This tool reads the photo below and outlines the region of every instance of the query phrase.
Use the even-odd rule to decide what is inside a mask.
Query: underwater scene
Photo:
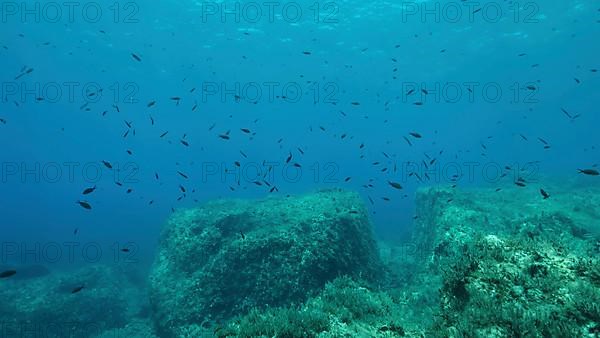
[[[0,143],[0,338],[259,337],[263,338],[388,337],[600,337],[600,25],[599,1],[426,0],[396,1],[314,0],[25,1],[0,1]]]

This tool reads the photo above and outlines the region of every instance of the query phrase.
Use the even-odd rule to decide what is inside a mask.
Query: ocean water
[[[417,218],[416,191],[429,187],[496,189],[521,183],[537,198],[549,182],[579,181],[581,186],[593,186],[599,161],[598,136],[600,4],[593,1],[546,2],[532,1],[272,1],[175,1],[57,2],[3,1],[0,5],[0,53],[2,81],[0,115],[1,169],[0,213],[2,217],[0,263],[3,270],[30,271],[25,283],[51,283],[45,277],[98,266],[116,266],[142,289],[158,252],[160,235],[172,214],[221,198],[259,199],[301,195],[324,189],[340,188],[360,194],[378,242],[401,243],[408,241]],[[10,314],[25,310],[11,308],[2,312],[2,322],[14,320]],[[138,318],[152,318],[152,306],[146,305]],[[1,288],[25,287],[6,278]],[[84,313],[94,302],[75,305]],[[143,292],[138,302],[148,302]]]

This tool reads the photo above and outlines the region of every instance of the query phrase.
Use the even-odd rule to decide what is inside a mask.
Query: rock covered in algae
[[[163,232],[159,250],[150,278],[150,295],[156,325],[161,336],[178,336],[182,327],[202,328],[204,323],[247,313],[250,309],[283,306],[304,301],[321,290],[326,283],[340,276],[348,276],[372,281],[379,273],[381,267],[367,212],[360,197],[354,193],[335,190],[329,190],[298,197],[272,198],[258,201],[224,200],[210,202],[198,208],[179,211],[171,217]]]
[[[6,279],[0,280],[0,321],[4,335],[12,337],[22,336],[49,337],[91,337],[106,331],[120,328],[137,315],[145,298],[143,292],[139,292],[120,267],[99,265],[85,267],[72,272],[59,272],[49,273],[36,277]],[[74,293],[75,289],[83,288]]]
[[[432,336],[449,337],[511,337],[515,336],[536,337],[594,337],[600,333],[600,284],[599,235],[600,190],[596,188],[575,188],[555,185],[545,188],[552,191],[552,198],[544,199],[537,189],[506,188],[500,191],[492,189],[478,189],[462,191],[440,188],[423,189],[418,193],[417,202],[419,217],[414,236],[414,240],[431,249],[420,266],[427,266],[421,274],[432,280],[440,277],[440,310],[431,332]]]

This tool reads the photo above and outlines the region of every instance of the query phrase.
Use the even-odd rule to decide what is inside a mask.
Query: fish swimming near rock
[[[17,272],[14,270],[7,270],[0,273],[0,279],[3,279],[8,278],[14,276]]]
[[[596,176],[600,175],[600,172],[594,169],[578,169],[578,172],[587,175],[592,176]]]
[[[71,294],[75,294],[78,293],[84,289],[84,286],[80,286],[75,288],[71,291]]]
[[[42,265],[31,265],[27,266],[19,266],[17,275],[17,269],[13,266],[0,266],[0,271],[4,271],[0,276],[4,273],[8,273],[8,277],[0,277],[1,278],[6,278],[11,277],[11,279],[20,280],[27,280],[31,279],[40,278],[51,274],[51,270]]]

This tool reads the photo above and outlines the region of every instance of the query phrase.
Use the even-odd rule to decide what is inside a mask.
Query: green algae
[[[538,191],[506,187],[500,192],[490,189],[457,190],[443,187],[422,189],[417,194],[417,217],[411,241],[407,243],[378,243],[386,271],[377,289],[364,288],[358,280],[342,279],[329,283],[322,293],[300,305],[262,310],[256,309],[217,328],[220,337],[377,337],[381,336],[438,337],[596,337],[600,331],[600,273],[597,212],[600,208],[600,191],[592,187],[566,187],[550,186],[552,198],[544,200]]]
[[[301,306],[296,307],[268,309],[264,311],[253,310],[249,314],[233,320],[226,327],[217,329],[217,337],[345,337],[402,337],[406,335],[405,329],[399,324],[402,320],[399,304],[390,297],[387,293],[369,289],[362,283],[356,282],[347,277],[341,277],[327,284],[321,293]]]
[[[370,281],[375,280],[382,271],[366,210],[358,194],[336,190],[329,190],[299,197],[275,198],[257,201],[225,200],[211,202],[198,208],[177,213],[170,220],[163,234],[160,249],[152,272],[150,295],[159,332],[164,336],[176,336],[175,327],[197,325],[206,320],[222,320],[246,313],[253,309],[283,306],[304,301],[321,290],[327,282],[341,276],[349,276]]]
[[[129,321],[134,320],[147,302],[145,294],[136,288],[127,277],[126,273],[119,267],[96,265],[82,268],[73,272],[63,273],[50,273],[39,278],[7,280],[0,284],[0,322],[3,334],[7,336],[24,336],[65,337],[69,336],[82,337],[91,337],[104,331],[117,329],[127,325]],[[73,287],[86,286],[78,294],[72,294]]]
[[[591,188],[575,190],[552,186],[553,196],[545,201],[536,192],[509,188],[500,192],[482,189],[463,191],[436,188],[421,191],[418,199],[427,201],[431,216],[421,221],[415,232],[415,238],[428,242],[433,249],[428,267],[420,273],[429,276],[441,276],[439,315],[429,333],[442,337],[460,337],[464,336],[489,337],[595,336],[600,320],[597,303],[600,299],[600,291],[594,281],[597,261],[591,254],[597,240],[591,235],[598,231],[596,213],[600,206],[599,191]],[[582,199],[586,201],[587,210],[583,212],[580,207]],[[454,200],[448,203],[449,195]]]
[[[600,189],[590,186],[576,186],[563,183],[543,186],[552,196],[544,200],[538,190],[518,188],[460,190],[442,187],[420,189],[417,194],[417,215],[410,239],[403,243],[377,242],[372,237],[370,221],[361,198],[356,193],[332,190],[297,197],[273,198],[258,201],[226,200],[213,201],[194,209],[177,211],[167,222],[150,279],[150,309],[143,310],[146,290],[136,290],[121,270],[99,266],[68,273],[50,274],[27,280],[5,280],[0,285],[0,295],[5,301],[0,307],[0,316],[16,323],[99,322],[97,338],[118,336],[149,337],[597,337],[600,329]],[[84,283],[86,288],[76,295],[69,294],[72,287]]]

